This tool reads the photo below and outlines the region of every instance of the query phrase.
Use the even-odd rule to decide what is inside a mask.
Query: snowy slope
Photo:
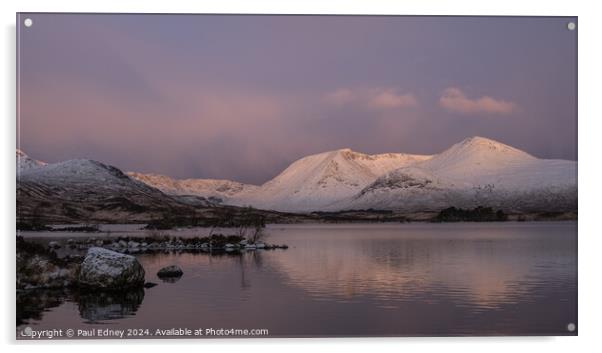
[[[488,206],[511,210],[576,210],[577,194],[576,161],[538,159],[524,152],[496,141],[480,137],[473,137],[465,140],[428,160],[415,164],[410,168],[401,168],[384,175],[354,196],[335,205],[331,205],[330,209],[365,209],[370,208],[415,211],[437,210],[448,206],[465,207]]]
[[[127,175],[150,186],[157,188],[167,194],[176,195],[191,195],[204,197],[210,199],[218,199],[222,201],[226,201],[232,198],[245,193],[254,191],[258,186],[227,180],[211,179],[188,179],[180,180],[171,178],[167,176],[156,174],[145,174],[133,172],[128,172]]]
[[[132,173],[126,175],[116,168],[91,160],[74,160],[53,164],[47,164],[32,159],[22,152],[17,150],[17,158],[21,166],[18,172],[18,189],[22,195],[40,200],[38,196],[51,202],[57,198],[71,202],[85,201],[94,205],[95,212],[105,209],[133,210],[138,207],[154,209],[174,209],[183,205],[214,207],[217,199],[227,205],[248,206],[268,210],[298,212],[375,209],[379,210],[424,211],[435,211],[452,206],[467,208],[487,206],[513,211],[573,211],[577,209],[577,161],[544,160],[497,141],[480,137],[472,137],[454,145],[441,153],[433,156],[396,153],[369,155],[344,149],[307,156],[296,161],[274,178],[259,187],[228,180],[198,179],[176,180],[163,175]]]
[[[529,154],[499,142],[481,137],[472,137],[452,146],[447,150],[429,160],[419,164],[416,167],[451,181],[458,185],[477,186],[484,186],[490,184],[515,189],[529,189],[544,185],[571,185],[576,184],[576,162],[572,161],[539,159]]]
[[[46,165],[47,163],[37,160],[31,158],[25,153],[17,148],[16,153],[17,172],[21,172],[27,170],[41,167]]]
[[[130,221],[162,216],[166,212],[192,212],[191,201],[185,204],[175,198],[136,180],[132,179],[116,168],[93,160],[75,159],[24,170],[17,175],[17,206],[20,217],[27,217],[37,213],[56,220],[83,219],[91,219],[112,221],[123,220]],[[199,199],[196,205],[209,205],[208,201]],[[137,219],[132,215],[143,215]]]
[[[331,204],[354,195],[370,184],[380,175],[401,167],[408,166],[421,161],[427,160],[431,156],[414,155],[395,153],[372,155],[362,154],[346,148],[305,157],[293,163],[280,174],[257,189],[233,200],[233,203],[241,205],[252,205],[258,208],[282,211],[302,212],[320,210]]]
[[[343,210],[377,209],[384,210],[426,211],[433,211],[448,207],[454,195],[449,192],[453,189],[453,184],[419,168],[413,167],[403,167],[382,175],[369,185],[353,196],[332,205],[327,209],[332,211]]]
[[[19,182],[36,182],[41,184],[62,185],[72,188],[84,186],[95,189],[100,188],[114,190],[132,188],[143,189],[150,192],[157,192],[144,184],[133,180],[116,168],[96,161],[84,159],[76,159],[52,164],[48,164],[40,168],[33,168],[22,171]]]
[[[433,174],[439,175],[454,180],[459,183],[474,184],[478,184],[488,180],[493,177],[506,170],[522,166],[526,163],[538,160],[536,158],[524,152],[493,140],[480,137],[470,137],[454,145],[440,154],[436,155],[431,159],[416,166]]]

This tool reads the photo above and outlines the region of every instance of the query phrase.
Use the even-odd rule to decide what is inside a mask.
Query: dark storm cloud
[[[346,147],[368,153],[388,152],[435,153],[468,136],[479,135],[497,139],[543,158],[576,159],[576,33],[566,30],[567,18],[492,18],[358,17],[139,15],[39,15],[30,15],[36,24],[30,28],[20,28],[20,146],[33,157],[51,162],[73,158],[94,158],[127,170],[161,173],[175,177],[226,178],[255,183],[265,182],[294,160],[308,154]]]

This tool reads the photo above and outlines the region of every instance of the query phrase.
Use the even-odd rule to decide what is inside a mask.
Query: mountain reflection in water
[[[18,300],[18,311],[26,313],[22,321],[42,327],[86,327],[109,323],[116,328],[226,327],[267,328],[272,336],[395,335],[491,335],[508,334],[553,335],[576,334],[566,330],[567,324],[577,321],[576,250],[576,222],[549,223],[329,225],[268,226],[269,242],[289,244],[289,250],[257,251],[236,255],[211,256],[203,253],[161,253],[137,255],[146,270],[146,280],[158,283],[156,287],[119,295],[61,295],[49,301],[45,312],[32,316],[30,307],[44,307],[39,301]],[[155,276],[160,267],[178,264],[185,273],[176,283],[162,282]]]

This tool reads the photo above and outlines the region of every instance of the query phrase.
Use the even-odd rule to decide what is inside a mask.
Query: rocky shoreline
[[[62,248],[82,250],[88,249],[92,247],[99,247],[109,249],[117,252],[134,254],[146,252],[170,250],[197,250],[209,252],[218,251],[234,252],[260,250],[288,249],[288,246],[284,244],[271,244],[261,241],[251,241],[241,236],[235,236],[213,235],[206,237],[173,237],[169,236],[149,237],[130,237],[100,238],[92,237],[84,239],[76,239],[70,238],[64,242],[56,241],[52,241],[48,243],[48,247],[55,250]]]
[[[98,239],[93,237],[82,239],[69,239],[65,241],[50,241],[47,246],[27,241],[21,237],[17,237],[17,290],[76,288],[83,290],[124,290],[132,288],[152,288],[154,283],[145,281],[145,271],[133,254],[172,251],[190,251],[212,253],[241,254],[245,252],[287,249],[288,245],[274,245],[257,240],[253,241],[240,236],[211,235],[213,236],[188,238],[163,236],[139,237],[122,237]],[[176,280],[183,275],[183,271],[175,265],[164,267],[157,273],[157,277],[170,281]],[[57,254],[57,250],[63,248],[68,253],[60,258]],[[86,251],[85,255],[79,255],[82,251]]]

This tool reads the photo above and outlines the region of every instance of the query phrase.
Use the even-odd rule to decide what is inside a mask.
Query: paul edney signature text
[[[20,336],[32,339],[75,338],[129,338],[160,337],[227,337],[266,336],[270,335],[268,329],[225,328],[197,328],[193,329],[187,328],[149,329],[75,329],[33,330],[30,326],[20,332]]]

